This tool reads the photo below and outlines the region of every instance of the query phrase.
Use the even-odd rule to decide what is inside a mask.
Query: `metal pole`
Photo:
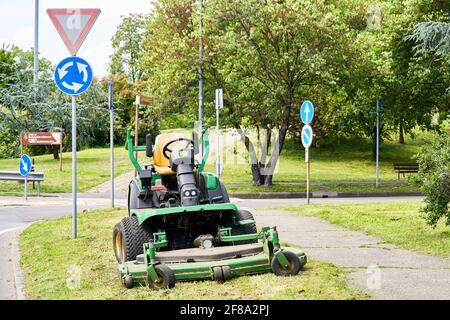
[[[35,0],[35,12],[34,39],[34,88],[36,95],[38,92],[38,82],[39,78],[38,74],[39,70],[39,56],[38,58],[39,52],[39,21],[39,0]]]
[[[76,172],[77,168],[76,157],[76,145],[77,147],[76,140],[77,134],[76,111],[76,97],[72,95],[72,235],[73,239],[77,239],[77,176]]]
[[[307,199],[307,203],[309,206],[310,202],[310,169],[309,152],[309,148],[305,148],[305,157],[306,163],[307,169],[306,167],[307,183],[306,187]]]
[[[113,84],[111,80],[108,84],[108,92],[110,115],[110,147],[111,151],[110,158],[110,164],[111,186],[111,205],[113,209],[114,207],[114,133],[113,128],[114,128],[113,95]]]
[[[139,110],[140,100],[140,96],[136,96],[135,116],[135,138],[134,145],[137,146],[138,146],[139,128]],[[135,159],[138,160],[138,151],[135,151]],[[137,176],[137,171],[135,168],[134,172],[134,176]]]
[[[199,61],[200,59],[199,68],[199,93],[198,112],[198,116],[200,124],[202,124],[203,118],[203,64],[203,0],[199,0],[200,11],[200,15],[199,36],[200,37],[199,44]]]
[[[216,109],[216,174],[219,178],[220,176],[220,166],[221,168],[220,159],[220,144],[219,146],[220,140],[220,134],[219,127],[220,129],[219,116],[219,107],[217,104]]]
[[[376,188],[378,188],[379,184],[379,148],[380,122],[379,111],[380,113],[379,98],[376,103],[376,149]]]
[[[28,199],[27,192],[28,191],[27,188],[27,176],[25,176],[24,179],[24,196],[26,201]]]

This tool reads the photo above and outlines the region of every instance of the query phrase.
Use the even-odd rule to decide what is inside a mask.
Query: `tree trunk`
[[[277,143],[274,144],[272,153],[268,163],[266,164],[265,169],[265,175],[264,186],[271,186],[273,183],[273,176],[277,162],[281,153],[285,142],[286,136],[289,126],[291,106],[290,104],[284,106],[283,111],[282,124],[278,136]]]
[[[250,140],[249,138],[244,132],[240,126],[241,125],[236,125],[235,127],[240,136],[242,141],[243,141],[248,153],[250,157],[251,162],[252,182],[254,186],[260,186],[261,184],[261,178],[259,164],[257,157],[256,151],[253,144]]]
[[[403,127],[403,123],[404,122],[400,121],[399,126],[399,143],[401,144],[405,144],[404,133]]]
[[[52,145],[53,156],[55,160],[59,160],[59,150],[60,146],[58,145]]]

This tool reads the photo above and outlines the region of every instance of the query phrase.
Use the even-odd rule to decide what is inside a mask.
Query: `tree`
[[[236,128],[245,144],[251,160],[253,180],[254,185],[271,185],[275,168],[284,146],[292,115],[292,110],[298,108],[301,101],[306,98],[313,88],[326,84],[333,86],[336,82],[339,67],[349,63],[350,40],[345,31],[346,25],[342,18],[342,13],[335,5],[325,1],[237,1],[216,1],[208,6],[206,25],[210,26],[206,39],[208,46],[208,57],[205,62],[207,72],[224,84],[226,99],[230,124]],[[244,125],[256,128],[257,137],[254,141],[243,129]],[[256,152],[259,144],[262,151],[258,157]]]
[[[429,146],[422,148],[421,152],[416,156],[419,166],[419,172],[415,179],[425,196],[424,200],[425,205],[421,210],[428,224],[435,228],[440,219],[445,219],[447,225],[450,225],[450,212],[449,208],[450,198],[450,129],[448,133],[443,135],[433,140]]]
[[[71,117],[71,101],[69,97],[55,88],[51,64],[44,59],[40,59],[40,74],[39,91],[37,95],[34,90],[32,73],[33,67],[33,51],[24,52],[17,48],[13,47],[10,52],[14,58],[13,74],[0,74],[0,79],[6,79],[7,83],[4,87],[0,87],[0,115],[1,149],[2,153],[0,157],[10,157],[17,156],[19,149],[19,134],[24,131],[58,131],[65,132],[64,147],[68,150],[70,145]],[[78,141],[80,147],[86,147],[103,144],[108,135],[107,117],[106,94],[99,84],[94,81],[91,89],[79,97],[77,103]]]
[[[356,30],[356,38],[354,45],[358,49],[360,60],[352,69],[353,80],[344,84],[346,98],[344,104],[351,104],[351,108],[346,108],[344,118],[351,121],[343,122],[337,122],[342,128],[353,135],[360,134],[373,139],[375,146],[375,106],[378,99],[382,101],[382,138],[389,139],[392,132],[398,132],[399,143],[404,143],[404,134],[412,134],[412,130],[418,126],[424,129],[433,129],[434,125],[432,120],[437,113],[444,115],[441,119],[445,119],[449,102],[449,95],[442,95],[442,90],[449,81],[449,67],[438,61],[434,61],[428,56],[415,56],[413,50],[414,44],[410,41],[405,42],[404,37],[412,31],[415,24],[427,17],[445,17],[445,2],[421,1],[410,0],[401,2],[379,1],[369,4],[364,2],[363,6],[367,20],[367,26]]]
[[[427,21],[429,22],[422,22],[415,25],[414,28],[413,33],[405,38],[407,40],[413,40],[418,44],[413,48],[419,53],[424,53],[431,51],[435,53],[435,55],[448,61],[446,62],[450,64],[450,22]]]
[[[132,14],[123,18],[112,40],[112,47],[114,51],[111,57],[110,70],[112,74],[125,74],[131,83],[135,83],[146,78],[146,71],[141,62],[142,58],[145,54],[143,43],[145,35],[147,20],[147,16],[142,14]]]

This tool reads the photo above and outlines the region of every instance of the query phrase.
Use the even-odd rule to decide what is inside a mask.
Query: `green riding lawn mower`
[[[307,261],[306,255],[298,250],[287,251],[281,248],[276,227],[263,227],[258,231],[253,216],[249,211],[238,209],[235,204],[231,203],[225,186],[214,174],[204,171],[209,152],[208,128],[205,124],[198,132],[194,131],[191,139],[176,133],[165,133],[158,135],[153,142],[151,135],[146,135],[146,146],[133,146],[130,129],[127,134],[127,147],[130,159],[138,174],[130,183],[128,195],[128,217],[123,218],[113,229],[113,245],[118,264],[120,280],[125,287],[130,288],[136,285],[147,285],[153,289],[173,288],[176,281],[209,280],[225,281],[235,276],[271,272],[279,276],[290,276],[298,274]],[[145,151],[147,157],[152,158],[152,162],[141,167],[134,155],[139,151]]]

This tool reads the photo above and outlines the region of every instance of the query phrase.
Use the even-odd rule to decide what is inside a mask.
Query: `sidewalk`
[[[332,263],[349,271],[348,279],[351,286],[371,294],[374,299],[450,299],[450,259],[440,258],[400,249],[377,238],[358,232],[348,230],[313,217],[305,217],[279,210],[253,210],[258,226],[278,226],[282,242],[300,245],[310,258]]]

